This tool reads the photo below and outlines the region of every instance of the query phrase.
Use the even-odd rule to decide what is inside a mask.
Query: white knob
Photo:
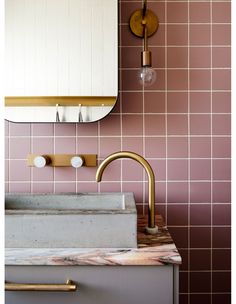
[[[71,163],[72,167],[77,168],[81,167],[83,165],[84,161],[82,157],[79,156],[75,156],[71,158]]]
[[[35,167],[40,168],[41,168],[45,167],[47,163],[47,159],[43,156],[36,156],[33,161],[33,162],[35,166]]]

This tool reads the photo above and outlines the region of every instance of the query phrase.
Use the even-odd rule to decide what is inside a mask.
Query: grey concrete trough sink
[[[78,194],[6,194],[5,199],[5,243],[7,248],[112,248],[137,248],[137,213],[133,193],[80,193]]]

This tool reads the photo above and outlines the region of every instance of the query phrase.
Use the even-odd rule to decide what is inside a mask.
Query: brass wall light
[[[143,8],[138,10],[134,11],[130,18],[130,28],[132,33],[136,36],[140,38],[144,39],[144,45],[143,50],[141,54],[141,68],[138,73],[138,79],[140,83],[145,86],[149,86],[153,84],[156,80],[156,71],[152,67],[152,55],[150,50],[148,50],[148,37],[152,36],[156,32],[158,28],[159,22],[157,17],[153,11],[147,9],[147,0],[143,0]]]

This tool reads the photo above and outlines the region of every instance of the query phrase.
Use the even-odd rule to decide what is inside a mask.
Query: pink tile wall
[[[184,1],[154,0],[147,3],[159,16],[160,24],[158,32],[148,40],[153,54],[153,66],[157,72],[157,82],[151,87],[143,89],[136,80],[136,74],[139,67],[142,41],[131,34],[128,25],[128,20],[132,11],[140,7],[141,1],[131,1],[119,0],[120,12],[120,98],[113,112],[102,121],[84,125],[74,124],[18,124],[6,122],[6,192],[34,192],[131,191],[135,192],[139,213],[147,208],[147,179],[141,168],[130,160],[116,161],[108,167],[100,184],[95,183],[96,168],[84,168],[76,170],[72,168],[56,168],[36,169],[26,167],[26,153],[97,153],[99,162],[112,152],[120,150],[131,150],[143,155],[153,167],[156,177],[156,201],[157,209],[166,219],[168,226],[183,257],[183,264],[180,275],[180,303],[225,303],[230,303],[230,180],[231,134],[230,115],[231,110],[230,89],[230,54],[231,4],[229,0]]]

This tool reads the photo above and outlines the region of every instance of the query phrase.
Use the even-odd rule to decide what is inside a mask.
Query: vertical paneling
[[[92,0],[88,1],[68,0],[8,0],[6,4],[6,92],[6,96],[117,96],[117,57],[118,49],[117,28],[117,0]]]

